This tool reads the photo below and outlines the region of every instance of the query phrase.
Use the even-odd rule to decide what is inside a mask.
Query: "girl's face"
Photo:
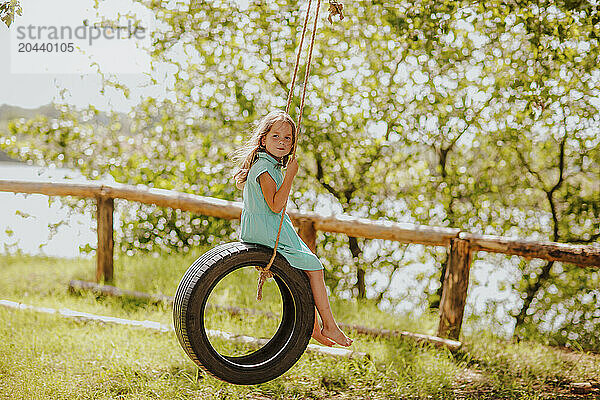
[[[267,152],[279,159],[287,155],[292,151],[293,139],[292,128],[290,124],[284,121],[276,121],[272,126],[268,133],[261,140],[261,144],[266,148]]]

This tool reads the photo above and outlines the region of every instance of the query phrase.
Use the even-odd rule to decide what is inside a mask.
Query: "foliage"
[[[20,4],[19,0],[3,0],[0,4],[0,20],[5,23],[7,27],[11,28],[10,27],[15,18],[15,15],[22,15],[22,8]]]
[[[295,184],[292,200],[299,209],[351,214],[362,217],[460,228],[469,232],[598,245],[600,234],[600,175],[598,6],[590,2],[502,2],[430,1],[393,3],[378,1],[348,4],[343,25],[320,24],[298,152],[303,167]],[[286,0],[248,2],[138,0],[154,12],[161,28],[153,33],[154,79],[167,81],[167,99],[145,99],[126,116],[114,115],[99,123],[97,110],[74,111],[65,107],[60,119],[16,121],[0,146],[23,159],[79,168],[92,179],[110,175],[117,181],[233,199],[240,198],[228,179],[231,171],[225,155],[242,142],[251,122],[266,112],[285,104],[304,7]],[[594,310],[600,307],[596,280],[582,278],[591,272],[560,263],[518,262],[511,259],[498,263],[509,283],[496,289],[522,299],[511,309],[522,335],[567,331],[558,342],[569,343],[568,332],[575,332],[591,346],[600,324]],[[386,284],[403,269],[415,264],[436,265],[423,274],[425,293],[408,299],[416,306],[427,299],[434,306],[440,295],[440,280],[447,257],[443,249],[406,248],[400,244],[319,234],[318,252],[328,267],[327,285],[346,296],[369,297],[390,305],[397,304]],[[181,250],[232,238],[234,224],[147,206],[130,206],[122,212],[122,235],[118,240],[123,250]],[[496,262],[494,257],[479,254],[476,265]],[[572,316],[556,323],[558,313]],[[292,113],[299,107],[295,97]],[[167,78],[157,73],[168,70]]]
[[[524,218],[530,235],[561,242],[594,243],[600,238],[599,187],[600,166],[597,162],[600,139],[597,134],[599,110],[597,76],[600,51],[596,26],[600,10],[586,3],[566,3],[543,2],[523,5],[516,11],[510,6],[494,3],[495,9],[480,7],[480,12],[491,17],[479,22],[490,26],[487,57],[496,61],[491,70],[495,79],[494,98],[507,100],[498,104],[498,112],[508,116],[503,120],[498,118],[487,128],[497,139],[498,155],[512,168],[507,177],[520,183],[499,203],[505,207],[517,207],[534,218]],[[585,315],[587,328],[598,329],[600,319],[586,310],[579,297],[594,299],[597,294],[593,283],[581,279],[576,267],[548,262],[539,269],[534,262],[524,267],[524,275],[517,287],[522,292],[523,306],[515,313],[518,329],[527,322],[535,322],[524,330],[543,332],[550,325],[564,343],[572,329],[579,332],[579,325],[568,319],[556,318],[557,308],[564,315]],[[527,200],[519,199],[524,186],[529,191]],[[511,18],[501,18],[502,14],[508,12]],[[578,338],[579,334],[572,331],[571,338]],[[563,284],[555,285],[559,275]],[[600,305],[596,300],[592,308]]]
[[[105,114],[91,106],[86,110],[76,110],[66,105],[58,106],[61,115],[57,118],[38,117],[28,120],[20,119],[10,122],[7,137],[2,139],[9,155],[32,163],[77,169],[89,179],[108,179],[133,185],[142,184],[147,186],[228,199],[233,199],[234,188],[229,183],[230,172],[222,162],[231,150],[231,145],[216,146],[217,134],[207,133],[212,127],[203,123],[197,123],[185,113],[177,111],[178,105],[166,100],[160,103],[150,98],[127,115],[115,113]],[[121,219],[121,229],[117,230],[116,241],[122,252],[188,250],[203,244],[226,241],[228,236],[233,236],[231,222],[153,206],[118,202],[117,214]],[[80,209],[88,211],[95,205],[90,199]]]

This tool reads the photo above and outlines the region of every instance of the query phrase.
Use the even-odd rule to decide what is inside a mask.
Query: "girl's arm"
[[[281,212],[288,199],[291,188],[292,182],[298,170],[298,164],[295,158],[289,162],[283,182],[278,191],[276,188],[276,184],[272,177],[267,173],[262,173],[258,178],[261,189],[266,202],[270,209],[275,213]]]

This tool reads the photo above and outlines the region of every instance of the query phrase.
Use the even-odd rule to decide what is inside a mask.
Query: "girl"
[[[274,247],[282,211],[290,193],[292,182],[298,170],[298,163],[295,158],[290,159],[296,137],[296,126],[288,113],[277,111],[268,114],[260,120],[247,145],[236,152],[234,158],[241,162],[240,170],[234,175],[236,186],[243,191],[243,208],[241,218],[241,227],[240,240]],[[293,267],[305,270],[309,278],[316,307],[323,323],[321,330],[315,313],[315,324],[312,337],[319,342],[330,347],[335,343],[344,346],[350,346],[353,342],[339,328],[332,314],[325,286],[323,268],[320,261],[300,238],[295,231],[287,213],[283,222],[278,250]],[[280,169],[286,166],[287,170],[284,178]]]

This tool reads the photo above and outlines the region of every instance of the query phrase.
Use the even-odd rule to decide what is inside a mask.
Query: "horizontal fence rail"
[[[449,260],[444,279],[444,285],[440,307],[440,322],[437,335],[454,339],[458,339],[462,322],[468,286],[470,266],[474,252],[482,251],[571,263],[586,267],[600,267],[600,247],[527,240],[487,235],[476,235],[456,228],[438,227],[386,221],[377,221],[343,215],[329,216],[297,211],[288,211],[291,220],[299,229],[299,234],[314,252],[316,248],[316,231],[345,234],[354,237],[389,240],[406,243],[449,247]],[[0,179],[0,191],[18,193],[41,194],[51,196],[72,196],[97,199],[98,221],[97,280],[111,282],[113,275],[113,216],[115,198],[188,211],[196,214],[227,219],[240,219],[242,207],[241,203],[168,190],[120,184],[110,184],[95,182],[78,183],[66,180],[51,182],[45,181]]]
[[[600,247],[551,242],[532,241],[528,240],[508,238],[499,236],[487,235],[479,235],[461,232],[458,237],[468,241],[472,251],[482,251],[521,256],[527,258],[537,258],[552,261],[560,261],[575,264],[582,266],[600,267]]]
[[[20,193],[42,194],[52,196],[74,196],[88,198],[97,198],[102,197],[117,198],[165,207],[174,208],[198,214],[226,219],[240,219],[242,203],[167,190],[128,185],[91,183],[87,184],[73,183],[66,181],[50,183],[46,182],[26,181],[0,180],[0,191]],[[411,224],[382,221],[374,221],[346,216],[324,217],[314,213],[287,211],[293,222],[297,223],[309,221],[313,223],[316,230],[334,233],[343,233],[352,236],[373,239],[381,239],[428,245],[443,246],[448,246],[451,239],[457,237],[460,229],[431,227]]]
[[[390,240],[399,242],[449,247],[452,239],[458,238],[469,241],[472,251],[483,251],[522,256],[528,258],[539,258],[551,261],[562,261],[579,265],[600,267],[600,247],[588,246],[508,238],[499,236],[486,236],[473,234],[454,228],[439,227],[384,221],[377,221],[343,215],[325,217],[314,213],[288,211],[289,216],[294,223],[312,222],[315,230],[333,233],[341,233],[356,237]],[[0,191],[20,193],[42,194],[52,196],[74,196],[88,198],[117,198],[165,207],[174,208],[203,215],[227,219],[240,219],[242,203],[167,190],[120,184],[103,184],[91,182],[84,184],[65,181],[57,182],[10,180],[0,179]]]

